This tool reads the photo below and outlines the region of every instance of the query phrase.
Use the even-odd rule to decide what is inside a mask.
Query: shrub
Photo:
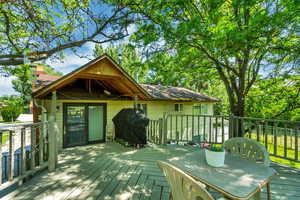
[[[13,96],[11,96],[3,97],[3,100],[2,100],[6,106],[2,108],[0,110],[3,121],[7,122],[11,122],[16,120],[19,115],[23,112],[23,101],[20,97],[11,95]]]

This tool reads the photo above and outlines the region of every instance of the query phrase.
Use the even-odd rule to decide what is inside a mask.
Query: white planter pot
[[[220,167],[224,166],[225,156],[225,151],[221,152],[217,152],[211,151],[206,149],[205,151],[205,155],[207,163],[212,166],[215,167]]]

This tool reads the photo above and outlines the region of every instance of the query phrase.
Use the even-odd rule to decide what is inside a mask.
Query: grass
[[[291,136],[287,136],[286,138],[287,144],[287,152],[286,150],[287,156],[285,157],[293,159],[295,158],[295,137]],[[279,158],[275,156],[270,156],[270,159],[274,162],[275,162],[286,165],[296,168],[300,168],[300,162],[297,162],[289,160],[283,158]],[[277,136],[276,155],[280,156],[284,156],[284,136]],[[270,154],[274,154],[274,146],[273,139],[274,141],[274,136],[270,135],[268,135],[267,141],[267,149]],[[298,137],[298,160],[300,157],[300,142]],[[261,134],[260,141],[260,143],[264,145],[265,145],[264,136],[263,138]],[[251,137],[252,139],[256,139],[256,133],[251,133]]]
[[[6,144],[7,140],[8,142],[9,136],[7,133],[5,133],[3,134],[2,135],[2,145]]]

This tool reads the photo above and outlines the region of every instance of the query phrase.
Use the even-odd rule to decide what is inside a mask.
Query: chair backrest
[[[264,146],[258,142],[252,139],[240,137],[235,137],[225,141],[224,145],[225,151],[232,155],[240,157],[244,159],[251,160],[257,162],[262,162],[265,166],[269,166],[270,164],[269,155]]]
[[[182,200],[186,199],[191,200],[214,200],[214,198],[208,192],[202,184],[196,181],[191,177],[178,168],[172,165],[165,162],[159,161],[157,163],[159,167],[166,177],[167,180],[171,188],[171,192],[172,194],[173,200]]]

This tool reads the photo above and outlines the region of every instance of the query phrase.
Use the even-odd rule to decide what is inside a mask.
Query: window
[[[197,114],[206,115],[208,114],[208,104],[197,104],[193,106],[193,114]]]
[[[143,111],[146,116],[147,116],[147,104],[137,104],[137,108]]]
[[[175,112],[182,112],[183,110],[183,104],[175,104],[175,107],[174,108]]]

